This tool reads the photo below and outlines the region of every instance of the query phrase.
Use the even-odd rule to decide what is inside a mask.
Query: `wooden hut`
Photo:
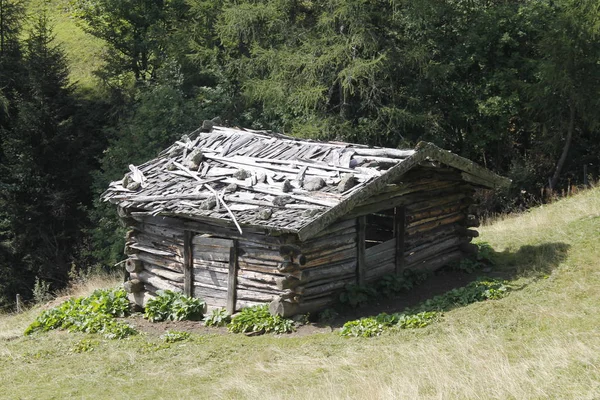
[[[169,289],[205,299],[209,307],[226,307],[229,312],[260,303],[270,303],[271,312],[286,316],[320,310],[334,303],[346,284],[371,282],[387,274],[402,274],[405,270],[432,271],[477,249],[470,242],[478,233],[470,228],[479,224],[468,212],[476,188],[491,188],[506,185],[509,181],[461,157],[424,142],[409,150],[370,147],[355,144],[306,140],[260,131],[214,127],[208,132],[199,130],[175,143],[156,158],[132,169],[121,181],[112,182],[102,198],[117,205],[120,217],[129,228],[126,239],[126,268],[130,276],[125,286],[134,302],[141,306],[160,289]]]

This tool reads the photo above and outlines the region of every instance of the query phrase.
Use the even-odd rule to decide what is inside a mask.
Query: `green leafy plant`
[[[222,327],[227,325],[231,320],[231,316],[228,314],[226,309],[222,308],[216,308],[218,309],[213,309],[210,315],[206,317],[205,322],[205,326],[212,327]]]
[[[234,316],[228,326],[228,331],[235,333],[254,333],[258,334],[267,333],[289,333],[295,330],[294,321],[279,316],[275,316],[271,315],[267,305],[258,305],[242,309],[239,314]]]
[[[374,316],[346,322],[339,333],[343,336],[358,337],[367,337],[378,336],[388,328],[407,329],[422,328],[427,326],[440,317],[442,312],[457,306],[462,306],[481,301],[499,299],[507,295],[510,289],[506,281],[480,279],[470,283],[464,287],[451,290],[443,294],[430,299],[413,308],[406,309],[403,313],[389,314],[384,313]]]
[[[451,269],[461,271],[468,273],[472,273],[483,268],[487,266],[495,265],[495,252],[489,243],[485,242],[477,243],[478,248],[478,252],[473,256],[464,258],[450,265]]]
[[[110,339],[120,339],[138,333],[135,329],[129,325],[115,320],[115,317],[122,317],[127,315],[129,311],[129,305],[126,292],[122,289],[98,289],[89,296],[67,300],[58,306],[43,312],[36,319],[25,331],[25,335],[29,335],[35,332],[43,332],[56,329],[90,333],[100,333]]]
[[[148,301],[145,310],[144,317],[152,322],[158,322],[168,320],[176,321],[185,320],[197,320],[202,319],[206,304],[202,299],[189,297],[169,290],[164,291],[158,291],[156,297]]]
[[[190,334],[189,332],[181,331],[167,331],[167,332],[159,337],[167,343],[172,343],[186,340],[190,338]]]
[[[377,292],[375,288],[371,286],[363,285],[352,284],[348,284],[340,294],[339,298],[340,304],[348,305],[354,308],[358,307],[370,301],[377,296]]]

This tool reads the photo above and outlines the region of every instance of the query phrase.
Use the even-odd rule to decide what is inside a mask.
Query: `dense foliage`
[[[245,308],[244,308],[232,318],[230,323],[227,326],[229,331],[235,333],[251,333],[255,334],[272,333],[289,333],[294,331],[294,321],[282,317],[278,315],[272,316],[269,311],[268,305],[259,305]]]
[[[377,2],[360,0],[213,0],[73,0],[68,11],[84,30],[105,42],[102,67],[96,73],[98,90],[92,99],[69,80],[69,66],[45,15],[27,23],[25,5],[21,0],[0,0],[0,305],[9,304],[17,292],[30,299],[36,278],[54,290],[67,284],[69,270],[98,264],[111,267],[122,258],[123,234],[113,208],[99,202],[98,197],[110,181],[121,177],[129,165],[143,162],[206,119],[219,116],[224,123],[256,128],[268,128],[307,137],[346,140],[383,146],[411,146],[424,139],[472,159],[514,180],[509,192],[484,203],[490,211],[510,210],[540,200],[542,188],[564,189],[583,180],[583,168],[598,177],[600,146],[598,109],[600,105],[600,4],[595,0],[418,0]],[[388,282],[390,291],[400,282]]]
[[[104,290],[100,289],[93,292],[90,296],[70,299],[58,306],[42,312],[36,319],[25,331],[25,335],[57,329],[62,329],[74,332],[99,333],[110,339],[120,339],[137,333],[137,331],[128,324],[115,320],[115,317],[123,317],[129,313],[129,304],[126,293],[123,289]]]
[[[189,297],[169,290],[164,291],[160,290],[155,298],[148,301],[146,305],[144,315],[150,322],[191,320],[192,319],[197,320],[202,319],[206,304],[202,299]]]

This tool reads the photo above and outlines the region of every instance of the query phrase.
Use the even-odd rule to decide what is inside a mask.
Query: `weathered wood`
[[[395,273],[396,267],[395,269],[395,264],[394,260],[390,260],[387,262],[383,262],[378,264],[373,268],[367,269],[365,277],[365,282],[371,282],[378,279],[385,275]]]
[[[399,274],[403,271],[404,267],[405,232],[406,218],[405,208],[403,207],[396,208],[396,212],[394,220],[394,234],[396,242],[395,245],[395,273]]]
[[[452,237],[442,241],[428,246],[417,251],[411,251],[411,253],[405,256],[406,264],[407,266],[436,255],[445,252],[449,249],[454,248],[458,248],[461,244],[464,239],[457,237]]]
[[[230,249],[229,268],[228,280],[227,293],[227,312],[232,315],[235,311],[236,301],[237,274],[237,258],[238,260],[237,252],[237,243],[234,242]]]
[[[142,262],[139,258],[135,258],[131,257],[126,260],[125,264],[125,268],[127,272],[131,273],[135,273],[139,272],[144,269],[144,267]]]
[[[336,249],[343,246],[351,245],[355,246],[357,238],[356,229],[353,229],[351,233],[344,234],[338,235],[333,235],[324,237],[318,242],[314,242],[311,244],[307,244],[303,245],[303,251],[307,258],[307,259],[311,259],[315,258],[313,254],[318,254],[321,252],[328,251],[332,249]]]
[[[274,279],[275,286],[280,290],[293,289],[297,288],[299,286],[304,282],[297,278],[292,276],[287,276],[289,277],[278,277]]]
[[[366,257],[365,238],[366,217],[362,216],[356,219],[357,229],[357,237],[356,241],[357,249],[357,257],[356,270],[357,282],[359,285],[365,283],[365,274],[367,266]]]
[[[180,283],[170,281],[162,277],[156,275],[146,270],[144,270],[136,274],[138,279],[146,284],[147,283],[156,288],[160,290],[170,290],[176,292],[183,293],[184,285]]]
[[[237,288],[237,298],[240,300],[247,300],[264,303],[270,302],[276,298],[278,294],[272,293],[265,293],[255,290],[249,290]]]
[[[298,314],[304,314],[320,310],[336,302],[336,296],[327,296],[325,297],[319,298],[301,303],[294,303],[278,298],[274,299],[269,305],[269,310],[272,315],[279,315],[285,317],[289,317]]]
[[[309,268],[328,264],[350,259],[356,258],[357,254],[357,250],[354,246],[350,247],[350,248],[326,255],[316,259],[309,260],[302,268]]]
[[[174,272],[168,269],[163,268],[159,266],[154,265],[150,263],[144,263],[144,270],[151,272],[156,275],[177,283],[184,283],[185,277],[183,273]]]
[[[448,252],[443,254],[439,254],[411,265],[407,265],[406,268],[407,270],[423,272],[432,272],[450,263],[462,259],[463,255],[460,251],[456,250],[452,250]]]
[[[193,276],[194,278],[194,282],[202,283],[218,287],[225,289],[228,283],[228,268],[219,269],[213,268],[210,270],[202,268],[194,268]]]
[[[464,213],[458,213],[449,215],[443,217],[429,222],[411,226],[409,225],[406,229],[406,233],[410,235],[418,233],[427,231],[441,226],[451,224],[455,222],[461,221],[465,219]]]
[[[192,297],[194,296],[193,287],[193,268],[194,262],[193,245],[192,241],[193,237],[193,233],[190,231],[184,231],[183,262],[183,270],[184,278],[183,291],[186,296]]]
[[[134,304],[141,308],[145,308],[149,300],[153,299],[156,297],[147,291],[140,291],[142,292],[129,293],[128,296],[129,301]]]
[[[307,300],[311,298],[332,294],[339,291],[349,284],[353,284],[355,281],[355,276],[350,276],[349,278],[343,279],[337,279],[333,281],[326,283],[305,288],[302,294],[303,300]]]
[[[137,279],[133,279],[123,283],[123,286],[126,292],[131,293],[136,293],[144,291],[144,283]]]

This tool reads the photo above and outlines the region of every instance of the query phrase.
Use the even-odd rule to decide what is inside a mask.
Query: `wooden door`
[[[191,245],[193,293],[194,297],[199,297],[204,299],[209,307],[216,307],[227,308],[229,312],[233,312],[235,307],[235,285],[237,270],[236,240],[226,239],[203,235],[194,235],[191,240]]]

